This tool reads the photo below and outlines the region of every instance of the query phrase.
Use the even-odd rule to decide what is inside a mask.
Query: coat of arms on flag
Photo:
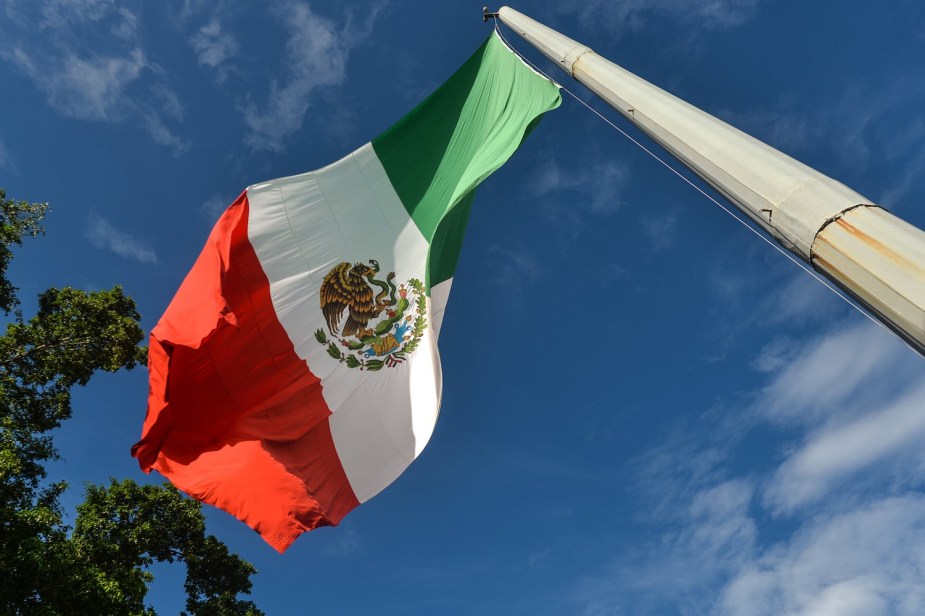
[[[392,368],[402,364],[421,342],[426,325],[426,299],[423,283],[414,277],[397,287],[394,283],[395,273],[390,271],[384,281],[374,278],[379,272],[379,262],[371,259],[368,264],[344,262],[334,267],[325,277],[320,290],[320,305],[327,324],[327,331],[340,345],[328,339],[324,329],[320,328],[314,334],[318,342],[327,346],[328,354],[351,368],[378,372],[384,366]],[[379,292],[374,296],[374,286]]]

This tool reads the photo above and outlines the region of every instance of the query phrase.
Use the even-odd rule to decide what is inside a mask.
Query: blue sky
[[[258,567],[253,597],[269,614],[326,613],[429,614],[925,614],[925,363],[566,96],[507,165],[480,187],[441,335],[445,403],[429,448],[393,486],[349,515],[338,528],[309,532],[281,557],[242,524],[209,508],[207,528]],[[246,3],[223,1],[0,0],[0,182],[14,198],[51,202],[46,236],[19,249],[11,273],[29,311],[38,292],[51,285],[104,288],[120,282],[138,300],[145,328],[152,328],[199,251],[216,215],[248,184],[321,167],[379,134],[452,73],[490,33],[475,3],[269,1]],[[920,2],[816,2],[637,0],[540,0],[514,7],[568,34],[625,67],[845,183],[919,227],[925,226],[925,11]],[[148,482],[128,453],[145,416],[146,374],[137,372],[98,377],[75,397],[75,416],[55,436],[65,459],[50,474],[71,481],[67,506],[79,503],[81,484],[125,476]],[[182,572],[159,567],[150,601],[166,614],[182,608]],[[513,44],[546,68],[548,64],[509,32]],[[589,102],[587,91],[556,76]]]

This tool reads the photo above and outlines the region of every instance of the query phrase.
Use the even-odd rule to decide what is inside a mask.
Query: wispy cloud
[[[773,373],[782,370],[791,360],[798,350],[797,346],[798,344],[794,339],[787,337],[776,337],[762,348],[759,353],[751,362],[751,367],[756,370],[763,373]]]
[[[918,116],[907,125],[894,130],[880,119],[897,115],[893,112],[912,105],[920,106],[925,94],[925,86],[921,75],[886,73],[872,75],[834,89],[830,100],[815,100],[811,106],[795,94],[782,97],[770,108],[743,110],[719,109],[715,114],[736,127],[790,154],[795,154],[812,149],[828,149],[841,164],[856,173],[866,170],[873,158],[908,161],[902,174],[884,194],[881,201],[891,203],[908,192],[925,168],[925,122]]]
[[[214,224],[225,210],[233,202],[217,194],[213,194],[203,202],[200,205],[197,209],[202,218],[210,224]]]
[[[90,212],[87,217],[85,236],[94,247],[111,251],[122,257],[135,260],[147,264],[157,264],[157,254],[143,241],[130,234],[116,228],[105,218],[94,212]]]
[[[107,21],[111,32],[123,37],[132,35],[137,24],[137,18],[129,9],[117,8],[112,0],[50,0],[40,4],[42,17],[39,23],[42,28],[57,30],[69,28],[82,23]]]
[[[915,490],[925,483],[925,396],[921,359],[875,325],[863,323],[835,329],[800,344],[781,332],[757,353],[752,365],[767,377],[765,385],[727,410],[745,418],[730,434],[717,413],[703,413],[698,424],[684,423],[671,438],[638,459],[633,466],[641,527],[655,530],[650,539],[616,553],[610,562],[582,575],[573,587],[574,610],[590,614],[651,613],[665,608],[680,614],[762,615],[783,614],[918,614],[924,609],[925,497]],[[743,462],[735,443],[768,441],[770,432],[778,435],[778,457],[769,468]],[[771,542],[761,540],[766,523],[786,515],[787,527],[770,526]],[[788,428],[783,435],[776,428],[782,424]]]
[[[793,153],[810,147],[818,136],[816,123],[810,123],[810,118],[792,110],[794,103],[791,98],[783,98],[775,109],[759,109],[747,111],[735,111],[727,109],[717,110],[716,115],[726,122],[754,136],[783,151]]]
[[[590,26],[605,27],[612,32],[642,27],[652,15],[670,18],[683,23],[694,23],[706,29],[718,29],[739,26],[752,18],[761,0],[711,0],[707,2],[690,2],[686,0],[626,0],[619,2],[612,2],[605,0],[595,0],[580,2],[576,0],[555,2],[555,8],[562,12],[579,16],[582,22]]]
[[[709,348],[711,361],[720,359],[747,339],[742,332],[775,331],[779,337],[783,331],[792,329],[804,331],[809,327],[832,323],[848,312],[848,305],[821,282],[763,243],[749,245],[735,264],[718,263],[710,274],[709,283],[718,300],[710,307],[715,325],[710,332],[713,342]],[[750,299],[746,305],[744,298],[760,298]]]
[[[489,249],[489,253],[492,257],[492,270],[494,274],[492,282],[510,288],[517,288],[536,279],[539,272],[539,267],[535,259],[528,253],[524,251],[493,246]]]
[[[94,0],[55,0],[48,3],[9,8],[7,13],[15,27],[5,31],[5,44],[0,56],[29,78],[45,96],[49,105],[62,116],[88,121],[115,123],[136,121],[145,128],[155,142],[170,148],[179,156],[188,146],[167,124],[168,120],[182,120],[182,108],[176,96],[166,83],[166,73],[148,58],[137,34],[137,14],[110,1]],[[55,44],[46,44],[50,38]]]
[[[841,329],[804,344],[801,353],[791,358],[784,366],[757,395],[752,410],[765,420],[777,424],[815,427],[827,421],[834,415],[844,417],[855,414],[879,401],[890,401],[889,394],[895,393],[894,382],[901,382],[915,367],[906,348],[889,334],[868,322],[848,328]]]
[[[14,174],[18,173],[17,168],[6,147],[2,139],[0,139],[0,170],[4,170]]]
[[[925,552],[925,498],[920,493],[892,498],[879,499],[852,510],[835,515],[821,515],[789,540],[777,546],[739,572],[722,592],[717,612],[731,616],[770,616],[780,614],[811,614],[820,616],[877,615],[914,616],[925,612],[925,569],[922,556]]]
[[[920,469],[925,459],[919,452],[925,447],[925,391],[921,381],[921,360],[890,335],[872,324],[864,323],[823,336],[796,349],[787,344],[782,353],[789,356],[774,373],[770,383],[759,392],[752,410],[771,423],[805,427],[804,437],[790,451],[770,477],[762,499],[766,509],[777,515],[790,514],[829,495],[850,478],[859,489],[864,483],[865,473],[876,472],[876,481],[901,483],[925,479]],[[764,349],[759,357],[767,356]]]
[[[672,606],[671,613],[690,614],[708,614],[714,599],[703,589],[719,585],[753,561],[756,555],[757,527],[748,512],[755,488],[748,480],[731,480],[697,489],[688,500],[676,500],[678,524],[671,530],[643,544],[639,549],[618,555],[597,573],[578,579],[571,596],[581,607],[582,613],[597,616],[631,613],[661,613],[661,608]]]
[[[660,217],[644,218],[640,221],[646,234],[650,240],[651,252],[657,252],[670,248],[674,241],[676,233],[679,217],[679,213],[676,209]]]
[[[631,476],[638,478],[633,488],[635,495],[644,506],[646,512],[645,521],[657,523],[669,523],[685,518],[683,512],[695,498],[698,492],[728,480],[728,476],[722,469],[729,460],[729,453],[725,448],[699,440],[689,426],[683,425],[667,437],[665,442],[651,449],[630,464]]]
[[[812,107],[802,105],[798,97],[792,96],[781,98],[775,108],[743,111],[719,110],[717,114],[731,124],[789,153],[797,153],[813,147],[829,148],[844,164],[856,170],[866,169],[871,157],[872,145],[870,131],[875,120],[888,108],[895,104],[895,94],[887,87],[880,89],[877,97],[870,97],[863,87],[849,86],[838,92],[838,97],[828,101],[819,101]]]
[[[567,167],[559,163],[549,148],[540,152],[530,187],[530,193],[533,198],[545,198],[558,193],[569,193],[580,196],[578,203],[584,205],[591,213],[604,214],[616,212],[622,204],[621,194],[629,178],[628,166],[622,161],[595,156],[573,167]],[[569,199],[569,203],[575,203],[576,199]]]
[[[275,4],[275,13],[287,32],[284,63],[286,76],[281,80],[271,82],[266,104],[261,106],[248,97],[240,107],[248,131],[245,142],[255,150],[281,151],[287,137],[299,130],[317,89],[341,85],[345,81],[347,64],[351,50],[367,38],[384,4],[376,4],[369,11],[367,17],[359,27],[349,31],[349,27],[339,28],[330,20],[315,13],[309,4],[296,0],[282,0]]]
[[[793,325],[799,323],[831,322],[833,317],[848,305],[822,282],[806,271],[792,265],[781,255],[769,255],[781,266],[781,270],[788,274],[778,285],[769,285],[766,296],[760,302],[756,310],[756,317],[762,326],[778,326],[785,323]]]
[[[102,57],[82,58],[71,52],[66,52],[59,57],[42,60],[35,59],[21,48],[15,48],[7,54],[7,59],[25,73],[48,98],[48,103],[62,115],[79,119],[98,121],[122,121],[125,116],[126,88],[138,79],[146,65],[141,49],[133,49],[127,57]]]
[[[190,143],[184,140],[173,132],[169,128],[164,122],[161,116],[151,111],[145,110],[139,112],[141,124],[144,126],[152,140],[159,145],[169,147],[177,157],[186,152],[190,147]]]
[[[362,542],[359,535],[353,528],[342,526],[336,536],[332,536],[325,546],[324,551],[328,556],[341,557],[345,557],[355,553],[362,548]]]
[[[899,177],[882,193],[876,202],[891,209],[897,206],[915,189],[921,187],[922,179],[925,175],[925,120],[920,115],[901,127],[893,134],[888,136],[885,142],[886,154],[888,158],[905,165]]]
[[[529,554],[527,560],[527,566],[531,569],[537,569],[541,568],[550,560],[551,550],[547,549],[543,549]]]
[[[914,189],[921,187],[923,178],[925,178],[925,148],[922,148],[920,152],[911,159],[907,164],[902,174],[896,182],[881,194],[877,202],[885,207],[891,209],[901,204],[904,198],[908,196]]]
[[[890,458],[900,459],[913,452],[918,453],[925,444],[925,384],[904,393],[885,408],[872,410],[855,420],[826,429],[813,436],[784,462],[776,472],[765,494],[765,503],[776,513],[789,513],[808,503],[816,501],[838,487],[846,479]]]
[[[213,71],[219,84],[224,83],[234,68],[231,61],[238,52],[238,43],[222,26],[217,17],[213,17],[210,21],[198,29],[189,39],[189,43],[197,55],[197,60],[200,65],[207,67]]]

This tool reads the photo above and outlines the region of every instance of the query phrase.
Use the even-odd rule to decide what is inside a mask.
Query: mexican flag
[[[247,523],[278,551],[284,551],[303,531],[338,523],[348,512],[392,483],[422,451],[434,429],[443,392],[437,341],[476,186],[511,156],[543,114],[561,103],[557,87],[524,65],[494,33],[447,82],[382,135],[331,165],[312,172],[256,184],[247,188],[219,219],[199,257],[151,334],[149,355],[150,391],[142,438],[131,450],[144,471],[157,470],[190,496],[219,507]]]

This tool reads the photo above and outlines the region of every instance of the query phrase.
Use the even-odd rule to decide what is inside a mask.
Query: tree
[[[212,536],[206,536],[200,503],[184,497],[173,486],[141,486],[131,480],[111,481],[108,486],[88,486],[72,529],[64,524],[59,498],[67,486],[64,481],[48,482],[44,463],[58,457],[49,432],[71,416],[71,388],[86,385],[95,372],[131,369],[146,362],[146,349],[140,345],[143,335],[134,301],[118,286],[106,291],[87,292],[70,288],[50,289],[39,295],[38,312],[28,321],[22,315],[15,289],[6,274],[14,246],[43,233],[42,223],[48,205],[10,200],[0,188],[0,307],[9,320],[0,345],[0,614],[155,614],[143,601],[152,575],[145,569],[155,562],[186,562],[187,613],[196,615],[261,614],[254,604],[237,597],[250,592],[253,566],[229,552],[226,546]]]

